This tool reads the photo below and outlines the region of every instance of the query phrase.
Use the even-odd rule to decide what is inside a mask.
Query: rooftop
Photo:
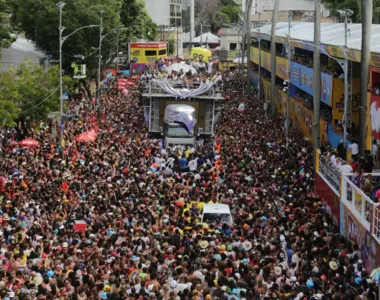
[[[344,23],[321,23],[321,44],[336,46],[344,46],[345,40],[345,36]],[[290,33],[291,39],[309,42],[313,42],[314,38],[314,22],[291,22],[291,28]],[[352,24],[348,24],[348,42],[347,44],[349,49],[361,50],[362,30],[362,24]],[[380,53],[380,24],[372,24],[371,53]],[[287,38],[288,36],[288,22],[279,22],[276,27],[276,36]],[[260,28],[262,39],[266,36],[270,39],[271,29],[272,25],[270,24]],[[254,29],[250,32],[257,36],[259,29]]]

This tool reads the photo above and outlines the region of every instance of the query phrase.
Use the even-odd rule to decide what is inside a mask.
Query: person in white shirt
[[[191,171],[195,171],[197,168],[197,160],[196,158],[194,159],[190,161],[189,160],[188,166],[190,170]]]
[[[335,153],[336,152],[332,152],[330,160],[333,165],[336,166],[337,166],[337,161]]]
[[[350,164],[346,163],[343,160],[342,164],[343,164],[340,168],[340,172],[344,174],[347,173],[352,173],[353,171],[353,169]]]
[[[357,156],[359,153],[359,147],[357,141],[354,140],[352,144],[349,145],[349,149],[351,149],[353,159],[356,160]]]

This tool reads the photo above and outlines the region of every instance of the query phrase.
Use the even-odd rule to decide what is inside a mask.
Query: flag
[[[67,193],[69,191],[69,187],[67,179],[66,181],[64,181],[61,187],[61,190],[65,193]]]

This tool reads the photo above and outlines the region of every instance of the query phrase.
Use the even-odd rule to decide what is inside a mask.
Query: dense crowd
[[[256,98],[241,98],[238,78],[231,72],[224,76],[226,102],[217,123],[215,137],[207,139],[188,149],[160,149],[158,140],[149,137],[144,127],[144,112],[140,105],[138,88],[132,88],[127,96],[113,88],[103,94],[99,111],[91,100],[69,101],[69,110],[79,110],[79,118],[66,123],[64,129],[65,147],[61,147],[47,125],[25,130],[22,134],[40,141],[39,148],[21,148],[14,142],[21,129],[11,128],[2,132],[0,168],[1,221],[0,299],[232,299],[377,299],[376,288],[365,269],[358,246],[341,237],[321,201],[312,193],[314,185],[311,144],[298,133],[291,129],[289,148],[285,147],[283,120],[278,116],[266,119],[258,113]],[[234,220],[233,225],[200,223],[201,208],[207,203],[229,203]],[[91,143],[75,143],[75,136],[93,127],[98,127],[97,140]],[[74,232],[74,222],[82,219],[86,224],[86,232]],[[245,109],[237,109],[242,102]]]

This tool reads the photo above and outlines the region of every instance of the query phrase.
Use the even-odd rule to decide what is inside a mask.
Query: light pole
[[[258,36],[257,40],[259,44],[258,48],[259,54],[258,63],[259,61],[258,70],[258,112],[260,117],[261,109],[261,40],[260,36],[261,28],[261,12],[258,13],[259,17],[259,27]]]
[[[347,45],[348,29],[348,22],[353,13],[353,11],[348,9],[344,9],[342,10],[338,10],[339,15],[344,18],[345,37],[344,54],[345,59],[344,62],[344,123],[343,121],[344,129],[344,134],[343,138],[344,142],[344,146],[346,147],[347,134],[348,114],[348,49]]]
[[[59,8],[59,71],[60,75],[59,75],[60,97],[60,125],[61,131],[60,138],[61,146],[63,146],[63,142],[64,138],[62,125],[63,123],[63,89],[62,68],[62,47],[64,43],[67,39],[68,38],[77,32],[83,29],[95,27],[98,27],[98,25],[91,25],[85,26],[78,28],[75,30],[70,34],[62,37],[62,34],[66,28],[62,25],[62,17],[63,7],[67,4],[63,2],[59,2],[55,5]]]
[[[286,112],[286,147],[288,147],[289,134],[290,114],[290,91],[291,75],[290,71],[291,57],[291,50],[290,41],[291,35],[290,37],[291,29],[291,24],[292,12],[289,11],[288,14],[288,63],[288,86],[287,93]]]
[[[100,11],[100,15],[99,40],[99,52],[98,71],[98,82],[97,89],[98,87],[97,94],[97,106],[99,109],[100,103],[100,79],[101,61],[101,57],[102,59],[101,52],[102,39],[103,25],[103,17],[104,11],[102,8]]]

